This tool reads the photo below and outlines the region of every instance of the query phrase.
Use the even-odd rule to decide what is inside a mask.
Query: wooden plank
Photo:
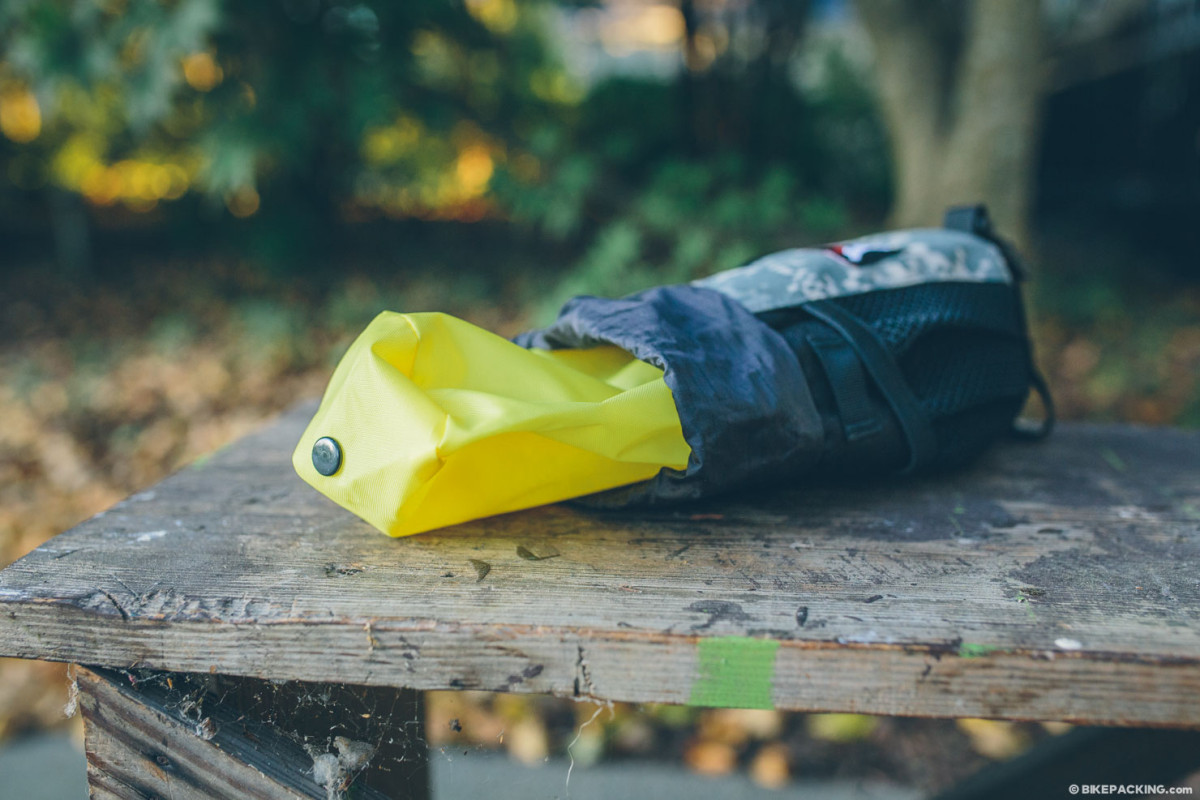
[[[556,505],[399,540],[386,538],[304,485],[290,469],[289,454],[311,410],[310,406],[48,543],[0,573],[0,655],[285,679],[433,688],[475,688],[635,701],[758,704],[764,696],[779,709],[1072,720],[1100,724],[1198,725],[1200,717],[1200,435],[1164,429],[1066,424],[1044,444],[1005,443],[965,472],[943,477],[765,491],[683,509],[601,514]]]
[[[286,684],[281,686],[251,679],[146,672],[126,673],[80,667],[78,671],[79,704],[84,718],[89,785],[93,796],[129,800],[149,797],[287,800],[342,797],[353,788],[353,797],[425,800],[429,795],[427,761],[416,693],[358,687]],[[376,713],[360,714],[364,706]],[[390,693],[381,703],[380,693]]]
[[[304,769],[313,765],[298,746],[280,748],[262,762],[292,765],[293,769],[256,769],[202,738],[205,734],[193,722],[182,720],[157,703],[149,703],[119,683],[119,676],[107,675],[80,668],[77,677],[80,705],[84,718],[89,787],[92,797],[137,800],[149,797],[172,797],[182,799],[255,797],[284,800],[325,797],[325,791],[310,779],[305,786],[300,780]],[[207,715],[204,719],[210,727],[216,724]]]

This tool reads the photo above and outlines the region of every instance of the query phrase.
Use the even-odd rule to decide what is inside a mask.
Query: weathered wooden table
[[[84,663],[78,682],[87,729],[90,780],[96,797],[189,796],[317,796],[359,779],[365,796],[424,794],[419,705],[410,689],[479,689],[611,700],[949,717],[1054,720],[1117,726],[1200,727],[1200,434],[1114,426],[1064,425],[1046,444],[1001,444],[968,471],[948,477],[765,491],[688,509],[600,514],[558,505],[399,540],[386,538],[307,487],[293,474],[288,457],[313,407],[305,405],[265,429],[50,541],[0,573],[0,655]]]

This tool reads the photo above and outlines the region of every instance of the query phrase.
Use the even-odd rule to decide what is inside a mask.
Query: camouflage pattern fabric
[[[693,282],[695,286],[716,290],[736,300],[752,312],[757,313],[793,307],[806,302],[933,282],[1012,283],[1014,278],[999,249],[992,243],[968,233],[941,229],[899,231],[872,235],[820,249],[790,249],[770,254],[743,267],[725,271]]]

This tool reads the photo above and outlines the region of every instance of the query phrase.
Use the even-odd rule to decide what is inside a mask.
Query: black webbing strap
[[[1016,281],[1024,281],[1027,277],[1027,272],[1014,247],[996,233],[985,205],[976,205],[951,207],[945,213],[943,223],[945,229],[966,232],[990,241],[999,249]]]
[[[943,219],[943,228],[951,230],[956,230],[973,234],[990,240],[994,234],[989,216],[985,206],[981,204],[954,206],[947,209]]]
[[[1056,421],[1056,414],[1052,397],[1045,379],[1035,367],[1032,368],[1031,383],[1032,388],[1040,397],[1043,407],[1043,418],[1039,421],[1023,418],[1019,418],[1013,422],[1012,433],[1017,438],[1029,440],[1037,440],[1045,438],[1052,431]]]
[[[844,338],[855,351],[862,364],[893,411],[909,446],[909,460],[903,471],[907,473],[932,463],[937,454],[937,440],[928,417],[906,381],[890,351],[872,330],[855,316],[840,306],[827,299],[803,304],[803,308],[814,317],[824,322]]]
[[[884,424],[869,396],[867,379],[860,358],[852,346],[843,337],[831,332],[808,335],[807,339],[823,369],[828,380],[844,433],[847,442],[855,442],[875,434],[883,430]]]

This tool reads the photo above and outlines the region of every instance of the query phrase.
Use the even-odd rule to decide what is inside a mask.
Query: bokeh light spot
[[[186,56],[182,61],[182,65],[185,79],[192,88],[202,92],[208,92],[220,84],[224,76],[223,71],[209,52],[199,52]]]
[[[248,218],[257,212],[260,206],[260,196],[253,187],[242,187],[228,196],[226,200],[227,207],[234,216],[240,218]]]
[[[18,143],[26,143],[36,139],[40,133],[42,125],[41,111],[36,98],[32,92],[23,87],[11,87],[0,92],[0,129],[7,138]]]

